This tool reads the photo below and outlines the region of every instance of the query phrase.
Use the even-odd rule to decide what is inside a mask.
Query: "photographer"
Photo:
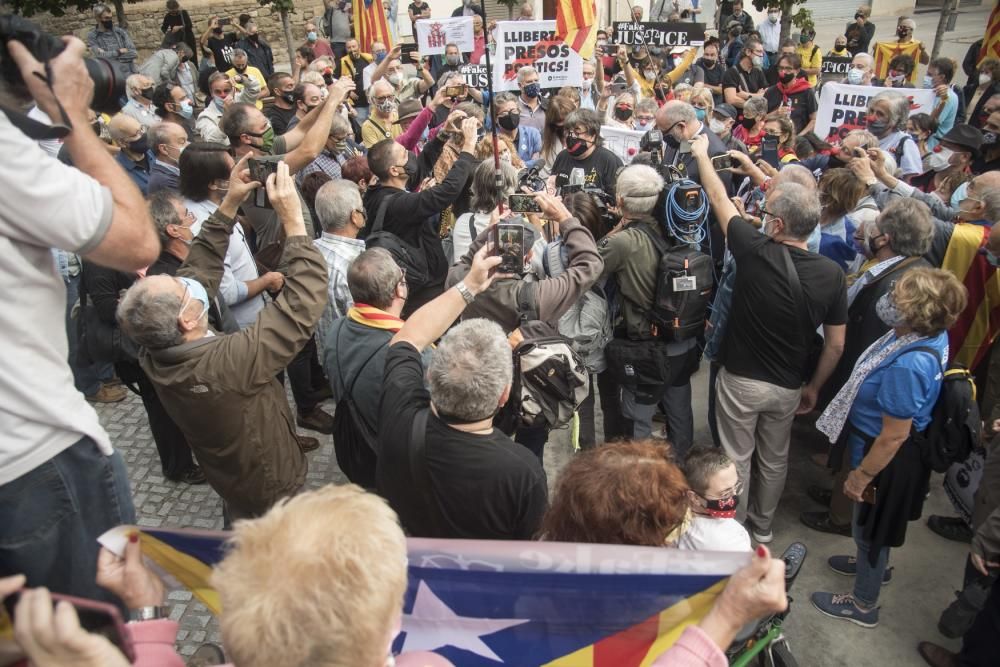
[[[76,168],[68,167],[48,155],[10,122],[13,111],[0,112],[0,140],[5,158],[0,165],[5,190],[0,229],[5,250],[0,265],[3,284],[18,286],[8,291],[0,316],[7,347],[0,363],[6,387],[0,433],[0,539],[4,544],[0,575],[24,571],[30,584],[92,599],[115,600],[93,582],[98,550],[97,537],[110,528],[136,520],[122,455],[115,451],[96,414],[73,385],[65,333],[65,288],[52,264],[51,247],[82,255],[86,260],[122,271],[136,271],[155,261],[160,247],[141,193],[110,155],[91,128],[88,110],[95,88],[83,60],[85,44],[72,36],[64,39],[64,50],[46,64],[36,61],[40,40],[54,40],[20,17],[1,17],[16,32],[36,31],[37,40],[32,51],[18,41],[9,41],[1,58],[14,60],[22,81],[6,80],[0,83],[4,99],[17,98],[18,106],[31,96],[42,111],[70,127],[63,144]],[[72,496],[72,504],[59,500]]]
[[[557,185],[568,180],[574,169],[582,169],[584,174],[584,183],[586,187],[604,191],[612,198],[615,194],[615,179],[618,169],[622,167],[622,160],[612,152],[602,147],[601,130],[601,120],[597,113],[589,110],[576,110],[568,116],[565,123],[565,149],[556,158],[550,173],[555,176]]]

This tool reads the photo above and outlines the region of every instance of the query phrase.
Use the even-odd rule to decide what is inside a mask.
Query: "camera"
[[[24,90],[24,84],[20,71],[8,52],[7,41],[14,40],[20,41],[39,62],[45,63],[59,55],[64,50],[65,45],[62,40],[45,32],[35,23],[15,15],[2,15],[0,19],[0,75],[13,87]],[[89,75],[94,84],[94,94],[91,106],[95,111],[115,113],[121,108],[120,101],[125,95],[125,80],[127,75],[122,74],[110,60],[103,58],[85,58],[84,62]]]
[[[539,175],[540,169],[539,165],[523,169],[518,173],[518,191],[522,191],[526,188],[532,192],[544,191],[546,186],[545,180]]]

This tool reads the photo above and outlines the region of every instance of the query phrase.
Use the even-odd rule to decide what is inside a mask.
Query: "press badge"
[[[688,276],[686,275],[673,278],[673,292],[692,291],[697,291],[697,281],[695,276]]]

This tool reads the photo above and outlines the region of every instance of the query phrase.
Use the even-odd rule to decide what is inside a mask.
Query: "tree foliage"
[[[258,0],[259,5],[263,7],[267,6],[278,12],[281,20],[286,48],[290,64],[295,62],[294,51],[294,45],[292,37],[289,19],[289,14],[295,12],[294,0]]]
[[[58,18],[68,13],[89,13],[97,2],[93,0],[8,0],[4,4],[18,14],[28,17],[38,13],[48,13]],[[124,9],[124,2],[131,4],[138,0],[110,0],[116,11],[116,17],[121,28],[127,28],[128,24]]]

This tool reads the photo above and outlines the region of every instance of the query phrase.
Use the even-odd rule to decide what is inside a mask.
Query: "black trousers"
[[[972,626],[963,638],[963,643],[959,658],[959,664],[963,667],[988,667],[996,664],[997,648],[997,638],[1000,634],[1000,577],[994,583],[984,607],[977,616]]]
[[[159,399],[154,387],[146,374],[140,368],[136,381],[148,419],[151,433],[160,458],[163,476],[176,482],[183,473],[195,465],[191,449],[182,431],[166,411]]]
[[[317,397],[317,393],[329,384],[318,358],[318,349],[313,335],[287,367],[288,376],[296,406],[300,414],[308,414],[321,402]]]

